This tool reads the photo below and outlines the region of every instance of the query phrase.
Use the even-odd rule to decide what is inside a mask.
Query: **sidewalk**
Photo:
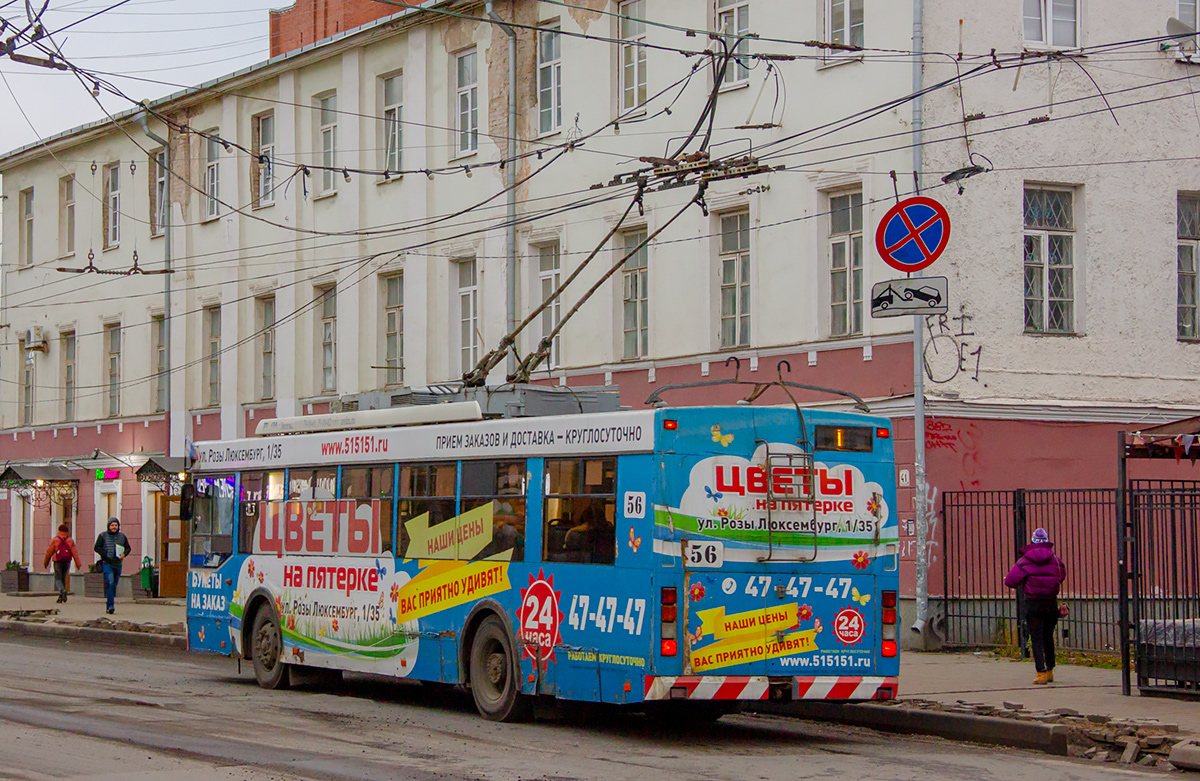
[[[116,599],[115,612],[111,617],[105,613],[105,600],[101,598],[88,598],[78,595],[71,595],[67,603],[58,605],[56,596],[20,597],[0,594],[0,621],[12,618],[10,611],[58,611],[57,615],[47,620],[49,624],[77,625],[100,619],[143,625],[172,626],[181,635],[185,633],[186,609],[184,600],[158,600],[136,602],[130,599]]]

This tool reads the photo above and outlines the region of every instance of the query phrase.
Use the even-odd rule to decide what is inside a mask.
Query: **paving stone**
[[[1063,716],[1080,716],[1080,712],[1076,710],[1069,708],[1063,707],[1061,708],[1057,708],[1053,710],[1053,713]]]
[[[1109,758],[1109,751],[1099,751],[1091,757],[1092,761],[1099,762],[1107,762]]]
[[[1085,717],[1089,722],[1099,724],[1105,724],[1111,722],[1111,717],[1100,714],[1090,714]]]
[[[1140,738],[1139,743],[1143,748],[1147,748],[1161,746],[1165,740],[1165,736],[1147,736]]]
[[[1126,744],[1125,748],[1120,758],[1119,762],[1126,764],[1133,764],[1137,758],[1140,748],[1137,742],[1131,742]]]
[[[1022,704],[1009,702],[1003,702],[1003,707],[1007,709],[1017,711],[1024,710],[1024,706]]]
[[[1137,763],[1139,765],[1149,767],[1156,767],[1159,761],[1155,756],[1148,754],[1139,759]]]

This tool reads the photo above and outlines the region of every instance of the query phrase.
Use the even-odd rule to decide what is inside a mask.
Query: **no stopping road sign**
[[[887,264],[898,271],[910,273],[922,270],[932,264],[944,251],[948,243],[950,234],[950,221],[947,211],[939,202],[925,196],[914,196],[900,201],[888,211],[880,222],[876,234],[876,244],[880,255]]]

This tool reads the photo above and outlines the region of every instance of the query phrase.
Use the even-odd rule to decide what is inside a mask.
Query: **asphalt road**
[[[240,675],[230,660],[161,651],[102,647],[49,639],[0,638],[0,779],[90,778],[219,779],[521,779],[525,781],[569,781],[633,779],[725,779],[739,781],[811,778],[902,779],[969,778],[973,781],[1145,777],[1145,773],[1013,750],[982,748],[935,739],[909,738],[772,717],[728,716],[711,725],[665,725],[625,711],[603,708],[546,721],[515,725],[489,723],[476,716],[469,694],[368,676],[350,676],[337,690],[312,688],[272,693],[258,688],[247,664]]]

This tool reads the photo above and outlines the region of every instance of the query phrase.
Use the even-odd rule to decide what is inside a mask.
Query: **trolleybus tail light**
[[[885,608],[895,608],[897,604],[897,591],[883,591],[881,596],[882,598],[882,606]]]
[[[660,635],[662,656],[677,656],[677,591],[675,587],[662,587],[660,597],[660,616],[661,624]]]
[[[898,620],[897,601],[897,591],[882,591],[881,596],[882,609],[881,614],[881,638],[882,642],[881,653],[883,657],[895,657],[897,653],[897,624]]]
[[[678,421],[673,419],[663,419],[663,426],[664,430],[669,430],[673,431],[678,429]]]
[[[881,655],[886,658],[893,658],[897,656],[898,651],[897,640],[886,640],[882,642],[881,651]]]
[[[895,608],[884,608],[882,612],[882,622],[885,624],[893,624],[897,623],[897,613]]]
[[[886,428],[877,428],[876,433],[876,437],[880,439],[890,439],[890,430]]]

